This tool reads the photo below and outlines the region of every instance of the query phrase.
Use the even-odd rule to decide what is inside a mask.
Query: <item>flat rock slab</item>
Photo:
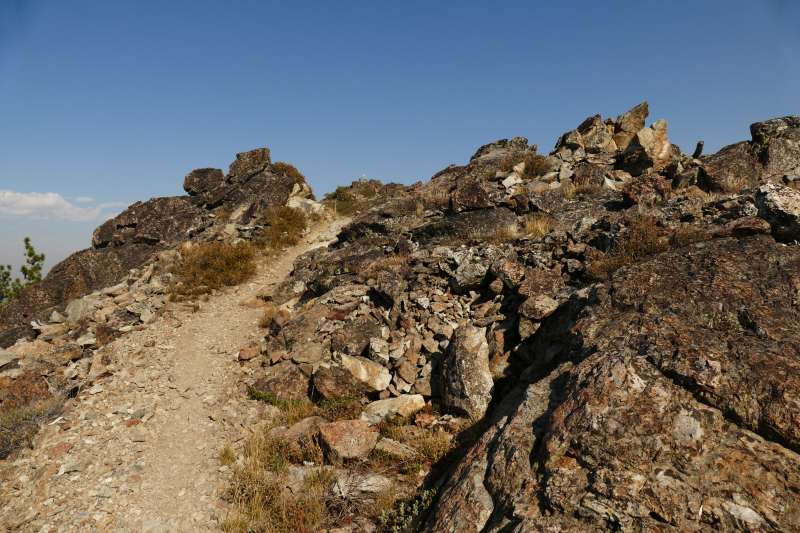
[[[322,448],[327,459],[333,462],[345,459],[363,458],[374,449],[379,436],[378,432],[373,430],[365,420],[349,420],[329,423],[319,428]]]
[[[361,415],[361,419],[367,421],[371,424],[377,424],[385,420],[387,416],[391,417],[396,416],[408,417],[423,408],[425,404],[423,396],[418,394],[408,395],[404,394],[394,398],[390,398],[373,402],[367,405],[364,409]]]

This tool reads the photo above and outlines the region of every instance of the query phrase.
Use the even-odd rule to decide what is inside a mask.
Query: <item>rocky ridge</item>
[[[701,144],[690,157],[668,140],[665,120],[646,127],[646,102],[613,120],[594,116],[561,137],[548,157],[519,137],[482,146],[465,166],[450,165],[427,182],[392,191],[331,234],[334,240],[295,257],[290,273],[276,287],[257,291],[245,303],[273,317],[267,335],[236,355],[244,374],[240,387],[280,401],[357,398],[365,407],[358,420],[302,420],[296,426],[274,428],[270,435],[305,447],[304,437],[319,443],[329,464],[364,461],[376,447],[411,457],[419,452],[407,443],[378,437],[377,430],[387,415],[415,418],[414,432],[440,426],[462,444],[454,463],[426,464],[414,481],[371,477],[362,492],[379,492],[392,484],[404,491],[438,488],[438,500],[414,522],[427,531],[505,532],[594,530],[655,531],[792,531],[800,528],[800,442],[800,387],[797,342],[800,192],[793,188],[800,170],[799,118],[785,117],[751,125],[752,139],[704,156]],[[648,252],[604,270],[597,266],[628,244],[641,244]],[[189,194],[212,196],[203,184],[221,176],[199,172],[189,183]],[[440,404],[448,415],[413,414],[429,402]],[[293,478],[308,476],[317,466],[293,465]],[[337,531],[369,530],[377,526],[361,520]],[[460,440],[461,430],[471,425],[474,439]],[[39,341],[17,344],[12,350],[33,349]],[[125,282],[134,285],[145,277],[140,270]],[[169,261],[175,252],[164,252],[157,261]]]

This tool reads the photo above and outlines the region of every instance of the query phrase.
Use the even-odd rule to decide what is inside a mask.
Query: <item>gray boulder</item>
[[[756,195],[756,205],[759,217],[769,222],[772,229],[772,235],[776,240],[790,242],[800,239],[800,191],[769,182],[758,188]]]
[[[470,326],[464,326],[457,329],[451,342],[443,365],[441,393],[443,403],[447,406],[462,412],[474,418],[479,419],[485,414],[492,397],[493,389],[493,381],[489,366],[489,347],[486,337],[486,328],[478,328]]]

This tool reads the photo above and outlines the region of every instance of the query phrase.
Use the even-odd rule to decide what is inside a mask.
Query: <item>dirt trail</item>
[[[263,310],[240,305],[255,296],[260,289],[278,284],[291,270],[295,257],[321,244],[318,239],[330,228],[330,223],[321,223],[296,246],[284,252],[268,266],[261,262],[254,277],[244,284],[217,293],[195,313],[187,312],[177,319],[162,320],[115,343],[117,370],[107,379],[79,396],[70,418],[48,426],[38,435],[35,449],[24,454],[4,474],[0,488],[0,531],[113,531],[162,532],[216,531],[227,510],[220,497],[231,471],[219,465],[218,454],[226,444],[242,441],[258,426],[264,405],[245,399],[239,383],[247,372],[235,361],[238,351],[263,334],[256,325]]]

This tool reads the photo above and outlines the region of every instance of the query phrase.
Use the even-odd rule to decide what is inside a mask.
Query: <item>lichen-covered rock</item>
[[[453,213],[459,213],[465,211],[479,209],[486,209],[494,206],[493,205],[485,188],[479,183],[471,182],[454,190],[450,196],[450,208]]]
[[[372,429],[367,422],[360,420],[347,420],[334,422],[321,426],[319,431],[321,447],[326,458],[330,461],[335,462],[347,459],[362,459],[373,450],[377,442],[379,436],[378,432]]]
[[[364,355],[372,337],[380,337],[380,327],[372,318],[362,317],[349,323],[343,328],[334,333],[332,341],[333,350],[353,356],[359,356]]]
[[[284,361],[276,365],[266,368],[263,373],[254,383],[253,388],[258,392],[262,394],[270,394],[282,401],[308,401],[310,394],[310,388],[309,377],[302,372],[299,367],[290,361]]]
[[[791,300],[796,297],[800,260],[795,251],[775,243],[770,237],[754,236],[741,239],[723,238],[696,244],[623,268],[588,300],[571,328],[561,330],[560,365],[544,378],[510,392],[492,415],[489,428],[450,475],[424,530],[430,532],[456,527],[457,531],[603,531],[613,528],[638,531],[671,528],[690,530],[791,531],[800,527],[800,455],[800,362],[796,332],[798,318]],[[754,297],[770,294],[769,302]]]
[[[704,181],[710,191],[737,191],[756,186],[762,171],[760,163],[750,154],[751,147],[749,142],[740,142],[723,148],[714,154],[702,158],[703,163]]]
[[[494,386],[489,366],[489,347],[486,338],[486,328],[478,328],[470,326],[464,326],[457,329],[443,362],[441,393],[443,403],[450,408],[455,409],[477,419],[481,418],[485,413],[492,396]]]
[[[223,183],[225,176],[222,170],[213,168],[195,169],[185,177],[183,185],[184,190],[191,196],[195,196],[204,193],[209,192],[213,190]]]
[[[787,242],[800,240],[800,191],[769,182],[759,187],[756,192],[756,206],[758,210],[758,216],[768,222],[772,229],[772,233],[776,239]]]
[[[658,172],[664,169],[670,164],[673,154],[673,148],[667,137],[667,126],[666,121],[660,120],[647,128],[643,128],[635,134],[622,155],[624,170],[635,176],[650,172]]]
[[[621,190],[625,204],[630,205],[640,204],[645,205],[650,205],[668,198],[672,191],[672,187],[670,183],[660,175],[651,173],[633,178],[624,185]]]
[[[613,139],[619,150],[625,150],[634,136],[645,127],[645,121],[649,113],[649,109],[648,102],[643,102],[627,112],[617,117],[614,126],[614,132]]]

